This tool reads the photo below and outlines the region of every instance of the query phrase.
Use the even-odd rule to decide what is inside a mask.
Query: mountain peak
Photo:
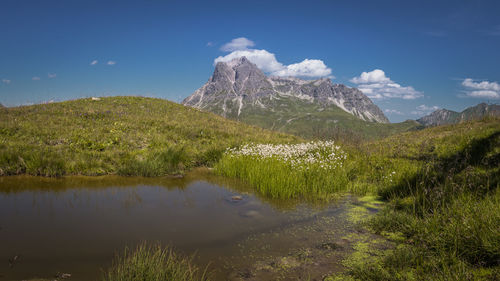
[[[243,66],[253,67],[258,69],[258,67],[244,56],[242,56],[233,59],[229,61],[219,61],[216,65],[216,69],[220,67],[227,67],[233,69]]]
[[[418,122],[425,126],[432,126],[443,125],[447,124],[454,123],[457,118],[458,118],[459,114],[458,112],[453,111],[446,109],[440,109],[436,110],[430,114],[419,119],[417,119],[417,123]]]
[[[434,126],[448,124],[452,124],[460,122],[469,120],[480,119],[486,116],[500,116],[500,105],[481,103],[477,105],[467,108],[461,112],[457,112],[446,109],[440,109],[435,111],[430,114],[419,119],[417,121],[423,125],[428,126]]]
[[[255,65],[256,68],[257,66],[248,60],[245,56],[240,56],[242,57],[238,57],[226,62],[225,62],[229,67],[233,68],[239,66],[243,64],[248,64]]]
[[[253,81],[266,79],[265,75],[255,64],[250,61],[244,56],[230,60],[226,62],[218,62],[215,68],[214,73],[210,81],[214,82],[221,81],[229,81],[230,83],[234,83],[238,81],[251,79],[249,80]]]
[[[289,111],[288,106],[293,104],[307,107],[314,106],[321,108],[338,108],[365,121],[388,123],[388,119],[383,113],[372,101],[356,88],[350,88],[341,84],[333,84],[330,78],[322,78],[314,80],[306,80],[294,77],[278,77],[274,76],[268,77],[253,63],[243,56],[224,62],[218,62],[211,78],[207,83],[184,100],[183,104],[211,111],[230,118],[239,118],[242,113],[246,115],[253,114],[256,110],[272,112]]]

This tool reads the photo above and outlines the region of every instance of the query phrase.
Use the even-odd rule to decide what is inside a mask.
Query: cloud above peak
[[[245,50],[249,47],[251,47],[256,46],[254,42],[244,37],[240,37],[234,39],[224,45],[219,49],[225,52],[231,52],[241,50]]]
[[[421,116],[429,115],[431,113],[441,108],[438,106],[428,106],[423,104],[416,107],[416,110],[412,111],[411,110],[411,114]]]
[[[384,71],[379,69],[376,69],[370,72],[362,72],[360,76],[359,77],[355,77],[350,80],[353,83],[357,84],[374,83],[383,83],[392,81],[387,77],[386,78],[385,73]]]
[[[500,85],[496,82],[483,81],[479,82],[474,82],[474,80],[470,78],[466,78],[462,83],[463,86],[468,88],[480,90],[485,90],[500,91]]]
[[[227,62],[239,57],[244,56],[253,63],[256,64],[259,69],[271,75],[278,76],[306,77],[310,78],[317,77],[329,77],[333,78],[331,69],[327,67],[322,60],[314,59],[306,59],[301,62],[285,65],[277,60],[275,54],[263,49],[251,49],[247,48],[255,46],[254,42],[244,37],[234,39],[221,47],[221,50],[231,53],[224,56],[217,57],[214,61],[214,65],[220,62]]]
[[[388,77],[386,75],[384,71],[380,69],[376,69],[369,72],[362,72],[360,76],[352,78],[350,81],[351,82],[358,85],[356,86],[367,96],[372,99],[383,99],[398,98],[402,99],[411,100],[419,98],[424,95],[410,86],[405,87],[393,81]]]
[[[468,97],[478,98],[493,99],[500,99],[500,84],[497,82],[481,81],[477,82],[470,78],[467,78],[462,81],[462,86],[466,89],[464,94]]]
[[[306,77],[332,77],[331,74],[332,73],[331,69],[326,66],[322,60],[312,59],[306,59],[302,61],[303,62],[288,65],[286,68],[280,70],[273,73],[273,75],[280,76]]]

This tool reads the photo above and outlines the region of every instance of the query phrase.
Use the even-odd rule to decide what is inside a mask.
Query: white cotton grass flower
[[[347,155],[338,145],[334,145],[334,141],[319,141],[315,142],[311,141],[311,142],[296,144],[279,144],[275,145],[271,144],[248,144],[238,148],[228,149],[225,153],[231,157],[236,157],[240,156],[253,157],[261,159],[276,159],[290,164],[294,168],[301,169],[309,169],[309,166],[313,165],[318,168],[323,169],[334,169],[338,167],[342,167],[342,162],[347,159]]]

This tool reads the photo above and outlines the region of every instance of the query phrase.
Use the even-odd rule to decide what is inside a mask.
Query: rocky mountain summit
[[[306,107],[313,111],[318,112],[334,108],[338,108],[362,120],[380,123],[389,123],[388,119],[378,107],[366,96],[356,88],[351,88],[341,84],[333,84],[330,79],[325,78],[314,80],[306,80],[289,77],[268,77],[254,64],[245,57],[240,57],[228,62],[218,62],[213,74],[207,83],[182,102],[185,105],[213,112],[228,118],[243,120],[252,119],[252,115],[269,113],[275,115],[280,112],[286,112],[291,113],[295,110],[302,110]],[[290,117],[286,122],[293,122]]]
[[[423,117],[419,119],[416,121],[425,126],[436,126],[455,123],[460,114],[458,112],[445,109],[438,109],[430,114]]]
[[[440,109],[433,112],[432,113],[417,120],[419,123],[425,126],[436,126],[448,124],[452,124],[459,123],[465,121],[480,119],[484,117],[491,116],[500,117],[500,105],[482,103],[475,106],[470,107],[461,112],[457,112],[445,109]]]

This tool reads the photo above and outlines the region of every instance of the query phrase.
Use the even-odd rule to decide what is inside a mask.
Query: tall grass
[[[294,145],[250,145],[228,150],[215,167],[216,172],[222,175],[242,179],[255,187],[256,191],[271,198],[280,199],[301,198],[327,200],[336,193],[346,190],[348,181],[344,166],[346,155],[339,147],[330,142],[312,142]]]
[[[171,248],[165,248],[158,244],[150,245],[143,243],[138,246],[135,250],[131,251],[127,248],[122,255],[117,255],[111,267],[104,274],[102,280],[107,281],[193,281],[197,280],[202,281],[208,281],[207,270],[202,271],[192,264],[192,258],[187,258],[175,253]]]
[[[417,168],[413,173],[379,189],[378,193],[389,202],[384,210],[372,219],[369,225],[377,233],[393,232],[404,236],[404,243],[374,264],[361,264],[350,269],[351,276],[359,280],[500,280],[500,124],[497,119],[436,128],[409,135],[398,150],[387,149],[384,155],[416,162]]]

